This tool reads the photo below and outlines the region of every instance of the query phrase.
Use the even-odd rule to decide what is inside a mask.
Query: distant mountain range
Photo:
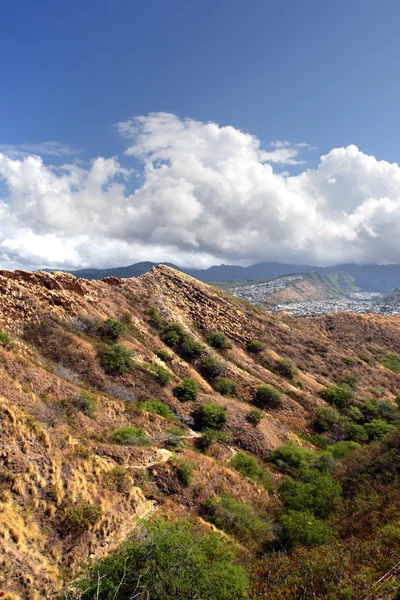
[[[239,280],[249,280],[273,278],[278,276],[312,272],[324,274],[333,273],[346,273],[352,277],[356,286],[362,290],[385,293],[390,292],[400,286],[400,264],[381,265],[373,264],[365,265],[345,264],[322,267],[307,265],[288,264],[275,262],[265,262],[245,267],[230,265],[223,265],[213,266],[207,269],[185,269],[170,263],[162,263],[206,283]],[[90,280],[98,280],[112,276],[122,278],[137,277],[145,273],[158,264],[147,261],[133,264],[128,266],[105,269],[83,269],[70,272],[78,277]]]

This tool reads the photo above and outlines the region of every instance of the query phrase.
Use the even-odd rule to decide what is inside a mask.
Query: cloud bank
[[[205,266],[221,262],[248,264],[265,260],[325,264],[341,262],[400,262],[400,167],[363,153],[355,146],[334,149],[320,159],[318,167],[293,176],[280,170],[302,163],[301,157],[308,150],[307,145],[276,141],[264,149],[257,137],[231,127],[179,118],[167,113],[153,113],[117,123],[117,133],[125,138],[126,148],[122,157],[96,158],[86,169],[77,163],[54,167],[34,152],[18,157],[3,148],[0,157],[0,226],[0,265],[5,268],[49,266],[53,267],[112,266],[143,260],[170,261],[180,264]],[[143,170],[134,173],[129,166],[132,157],[140,161]],[[128,191],[135,180],[140,182],[133,194]]]

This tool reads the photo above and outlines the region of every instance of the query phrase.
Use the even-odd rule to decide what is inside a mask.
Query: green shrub
[[[236,383],[228,378],[221,377],[217,377],[217,378],[213,386],[215,390],[222,395],[234,396],[236,391]]]
[[[352,441],[339,441],[334,444],[327,446],[327,451],[333,455],[337,459],[341,459],[348,455],[351,452],[361,447],[359,443]]]
[[[262,486],[270,492],[273,492],[273,487],[271,478],[267,470],[261,466],[255,458],[243,451],[238,451],[230,461],[230,465],[241,474],[251,479]]]
[[[157,414],[165,418],[170,419],[174,419],[176,418],[172,410],[163,402],[155,398],[152,398],[148,400],[137,404],[137,407],[151,413]]]
[[[104,369],[108,374],[115,375],[122,375],[128,372],[133,367],[132,354],[125,346],[119,344],[115,344],[101,355],[101,361]]]
[[[165,326],[162,336],[164,343],[175,350],[183,358],[189,362],[192,362],[201,357],[204,352],[204,347],[194,339],[191,335],[186,332],[180,324],[176,323]]]
[[[191,484],[193,479],[194,463],[190,461],[183,459],[177,459],[175,462],[176,470],[179,481],[186,487]]]
[[[229,349],[232,345],[226,337],[224,333],[220,332],[210,332],[206,337],[207,343],[212,347],[218,350]]]
[[[0,345],[6,348],[10,348],[14,347],[14,344],[11,340],[10,336],[7,334],[3,332],[0,332]]]
[[[213,497],[209,499],[206,508],[206,517],[220,529],[235,537],[240,541],[246,543],[261,545],[272,537],[272,527],[270,522],[259,517],[252,505],[240,502],[232,497],[227,495],[219,497]]]
[[[265,417],[265,413],[261,410],[257,408],[253,408],[250,412],[247,417],[248,421],[254,425],[256,425],[261,422],[261,420]]]
[[[149,442],[145,432],[142,428],[134,426],[125,426],[116,429],[111,432],[111,438],[113,442],[122,445],[145,445]]]
[[[281,516],[280,523],[279,541],[285,550],[290,552],[295,546],[300,545],[308,547],[316,546],[324,544],[328,542],[331,535],[331,531],[328,525],[315,517],[311,513],[289,510]]]
[[[203,429],[203,435],[199,438],[197,438],[195,443],[198,450],[205,452],[215,443],[223,442],[227,441],[228,436],[227,432],[221,431],[214,429]]]
[[[248,599],[249,580],[243,568],[239,566],[231,546],[214,533],[200,533],[187,521],[167,522],[162,519],[150,522],[142,522],[140,526],[134,530],[133,535],[119,548],[95,563],[84,579],[73,586],[79,590],[79,600],[92,600],[97,597],[103,600],[130,600],[137,589],[141,595],[136,598],[156,600],[242,600]]]
[[[327,518],[334,509],[340,498],[341,489],[339,484],[332,480],[330,476],[319,472],[316,470],[310,470],[306,473],[303,473],[300,481],[287,477],[279,487],[279,495],[286,510],[291,510],[312,513],[315,517],[323,519]]]
[[[320,396],[327,402],[341,409],[346,407],[353,395],[352,391],[347,387],[336,385],[334,386],[329,386],[324,389],[320,391]]]
[[[213,381],[219,377],[223,376],[226,370],[225,365],[216,357],[212,356],[208,356],[203,358],[199,366],[199,370],[202,375],[205,379],[209,381]]]
[[[79,535],[90,529],[98,520],[102,514],[101,508],[98,506],[85,503],[79,503],[70,508],[65,513],[61,525],[63,533]]]
[[[356,423],[350,419],[346,417],[341,417],[338,424],[339,426],[339,430],[345,439],[360,443],[367,442],[368,440],[368,434],[364,426],[360,424]]]
[[[279,391],[267,385],[259,387],[256,392],[254,399],[254,404],[261,408],[266,409],[276,409],[281,408],[283,404],[282,395]]]
[[[291,359],[283,358],[276,361],[275,368],[276,372],[283,377],[289,380],[293,379],[297,371],[295,364]]]
[[[255,354],[258,354],[262,352],[264,348],[264,346],[259,340],[253,339],[247,343],[246,348],[247,352]]]
[[[352,357],[344,356],[343,358],[342,356],[342,361],[347,365],[352,367],[353,366],[357,363],[356,362]]]
[[[383,352],[377,357],[380,363],[388,369],[396,373],[400,373],[400,355],[393,352]]]
[[[395,430],[395,426],[390,424],[386,421],[382,419],[375,419],[370,422],[365,424],[364,428],[367,433],[369,441],[373,441],[381,439],[385,435]]]
[[[338,384],[342,386],[347,386],[353,390],[357,390],[357,379],[354,375],[346,374],[342,376],[337,380]]]
[[[400,394],[398,394],[395,398],[395,402],[400,408]]]
[[[174,388],[173,393],[176,398],[181,402],[194,401],[196,400],[199,392],[199,387],[197,383],[193,379],[188,377],[184,377],[180,383]]]
[[[169,353],[165,350],[162,349],[155,352],[156,356],[165,362],[169,362],[171,359],[171,357]]]
[[[293,476],[298,476],[298,474],[308,467],[311,462],[315,461],[316,453],[306,448],[295,445],[291,443],[286,443],[271,451],[268,455],[268,461],[274,464],[280,472],[290,474]]]
[[[358,423],[362,423],[364,420],[364,416],[362,412],[358,407],[354,405],[350,405],[345,409],[344,414],[349,418],[355,422]]]
[[[299,379],[296,383],[296,386],[300,389],[304,389],[305,387],[304,383],[300,380]]]
[[[152,327],[156,329],[161,330],[165,327],[164,326],[163,320],[157,308],[153,306],[148,309],[147,314],[149,318],[149,322]]]
[[[227,421],[226,409],[217,404],[209,402],[201,405],[193,411],[193,415],[196,427],[201,430],[212,429],[219,430],[223,428]]]
[[[99,326],[98,332],[104,339],[114,344],[121,336],[125,334],[127,329],[126,325],[114,319],[108,318]]]
[[[335,424],[339,422],[340,415],[336,409],[332,407],[327,407],[321,406],[316,409],[314,414],[313,425],[316,431],[321,432],[325,432],[330,430]]]

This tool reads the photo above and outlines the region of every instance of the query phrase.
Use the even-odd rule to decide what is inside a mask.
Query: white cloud
[[[167,113],[155,113],[119,123],[116,129],[127,139],[124,162],[133,156],[143,162],[143,184],[132,194],[127,193],[126,180],[132,173],[116,158],[98,158],[87,168],[74,164],[56,168],[46,164],[41,157],[32,155],[15,158],[0,153],[0,176],[9,191],[0,203],[0,265],[5,266],[109,266],[143,260],[166,260],[184,265],[197,264],[204,266],[220,261],[248,263],[264,260],[325,263],[348,261],[400,262],[400,166],[365,155],[354,146],[334,149],[322,158],[317,168],[305,170],[297,176],[275,173],[270,163],[299,164],[298,155],[307,145],[275,140],[266,151],[256,137],[233,128],[179,118]]]
[[[14,145],[6,144],[0,144],[0,152],[12,158],[20,158],[32,155],[48,156],[61,157],[71,155],[75,155],[79,153],[79,149],[75,149],[63,144],[53,141],[49,141],[38,144],[18,144]]]

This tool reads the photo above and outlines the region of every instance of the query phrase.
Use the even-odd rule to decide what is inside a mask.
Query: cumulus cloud
[[[300,152],[309,149],[309,145],[275,141],[265,150],[257,137],[231,127],[185,119],[166,113],[153,113],[117,123],[117,132],[127,140],[124,156],[119,158],[97,158],[88,166],[68,164],[56,168],[46,163],[42,157],[35,154],[19,157],[0,152],[0,178],[6,190],[0,202],[0,263],[3,267],[28,266],[109,266],[142,260],[169,261],[179,264],[206,266],[217,262],[248,263],[265,260],[274,260],[325,264],[345,261],[400,262],[400,169],[398,165],[379,160],[363,153],[355,146],[334,149],[320,159],[318,167],[295,175],[273,171],[276,164],[300,164]],[[142,163],[141,183],[133,193],[126,191],[133,180],[129,163],[132,156]]]

